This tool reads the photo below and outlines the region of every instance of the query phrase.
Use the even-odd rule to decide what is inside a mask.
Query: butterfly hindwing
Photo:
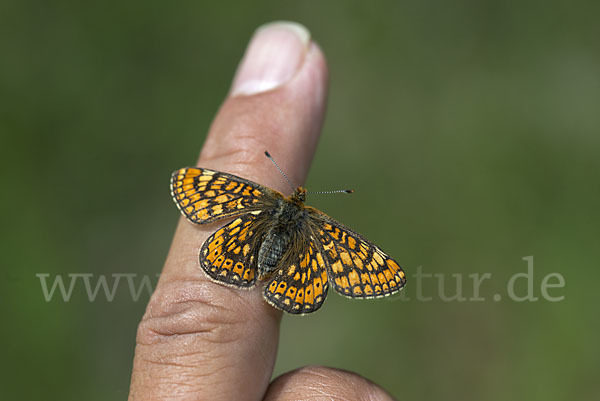
[[[171,192],[173,199],[184,216],[193,223],[209,223],[222,218],[237,216],[255,210],[261,209],[265,199],[272,197],[275,191],[245,179],[229,174],[203,168],[183,168],[173,172],[171,180]]]
[[[312,312],[320,308],[327,296],[328,282],[325,261],[321,252],[313,240],[307,240],[300,244],[301,251],[294,255],[289,262],[285,259],[281,262],[280,267],[266,284],[263,295],[268,302],[275,307],[292,314],[303,314]]]
[[[230,223],[219,229],[205,241],[200,251],[200,263],[202,268],[210,278],[220,283],[238,287],[252,287],[256,281],[256,259],[254,243],[254,224],[257,216],[251,213],[236,218]]]
[[[319,240],[325,258],[327,262],[328,273],[332,287],[340,294],[352,298],[373,298],[386,296],[398,292],[404,285],[406,281],[404,272],[399,265],[379,248],[359,235],[323,213],[310,208],[312,216],[317,223],[315,228],[318,232]]]

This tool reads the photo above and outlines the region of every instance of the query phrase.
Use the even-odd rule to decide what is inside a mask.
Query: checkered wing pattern
[[[390,295],[399,291],[404,285],[406,281],[404,272],[398,264],[380,249],[361,236],[318,210],[308,207],[318,232],[318,241],[326,262],[330,283],[335,290],[342,295],[352,298],[375,298]]]
[[[263,209],[263,200],[277,196],[277,192],[258,184],[233,175],[203,168],[183,168],[173,172],[171,180],[171,192],[173,199],[184,216],[191,222],[200,224],[209,223],[222,218],[238,216],[252,211]]]
[[[321,252],[315,242],[308,239],[299,245],[302,250],[299,254],[295,254],[291,263],[284,260],[264,289],[264,297],[270,304],[277,308],[292,314],[304,314],[312,312],[320,308],[326,298],[328,286],[327,274],[325,261]]]
[[[173,172],[171,180],[171,194],[180,211],[190,222],[199,224],[210,223],[223,218],[232,218],[231,222],[220,228],[205,241],[200,250],[200,266],[212,281],[238,288],[250,288],[260,281],[265,283],[263,294],[267,302],[276,308],[294,314],[306,314],[318,310],[325,300],[329,286],[342,295],[352,298],[373,298],[386,296],[397,292],[405,285],[406,279],[402,268],[379,248],[355,232],[316,209],[304,205],[306,190],[300,186],[290,197],[284,197],[281,193],[237,176],[204,168],[183,168]]]
[[[200,251],[200,263],[202,268],[211,279],[220,283],[237,287],[252,287],[256,280],[256,249],[254,245],[254,223],[256,218],[256,214],[246,214],[235,219],[230,223],[219,229],[205,241]]]

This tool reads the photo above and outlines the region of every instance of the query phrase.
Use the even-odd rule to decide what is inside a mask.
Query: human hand
[[[271,380],[277,350],[281,312],[265,303],[259,286],[247,291],[216,284],[207,277],[198,265],[198,252],[202,244],[223,222],[199,226],[193,225],[181,218],[169,254],[158,284],[139,326],[129,398],[133,400],[239,400],[374,399],[387,400],[392,399],[383,389],[354,373],[318,366],[304,367]],[[289,23],[274,23],[259,28],[250,43],[237,72],[230,92],[212,124],[198,162],[199,166],[235,174],[285,193],[289,193],[289,185],[264,156],[264,149],[270,150],[294,184],[304,182],[319,137],[325,109],[327,86],[327,70],[325,58],[304,27]]]

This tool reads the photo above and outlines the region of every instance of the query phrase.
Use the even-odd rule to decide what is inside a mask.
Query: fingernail
[[[291,22],[277,21],[259,27],[254,34],[247,48],[244,56],[238,68],[231,91],[231,96],[252,95],[274,89],[288,82],[300,68],[304,60],[310,41],[310,33],[304,26]]]

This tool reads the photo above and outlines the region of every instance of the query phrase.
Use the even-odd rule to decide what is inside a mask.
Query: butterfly
[[[377,298],[397,293],[406,283],[405,273],[399,265],[379,248],[358,234],[317,209],[304,205],[307,190],[300,186],[288,198],[279,192],[235,175],[199,167],[177,169],[171,176],[171,195],[182,214],[192,223],[205,224],[230,217],[234,219],[214,233],[202,244],[199,257],[201,267],[212,281],[238,288],[249,288],[266,281],[263,292],[264,299],[273,307],[292,314],[306,314],[318,310],[325,300],[329,286],[342,295],[351,298]],[[265,153],[287,179],[285,175],[269,154]]]

